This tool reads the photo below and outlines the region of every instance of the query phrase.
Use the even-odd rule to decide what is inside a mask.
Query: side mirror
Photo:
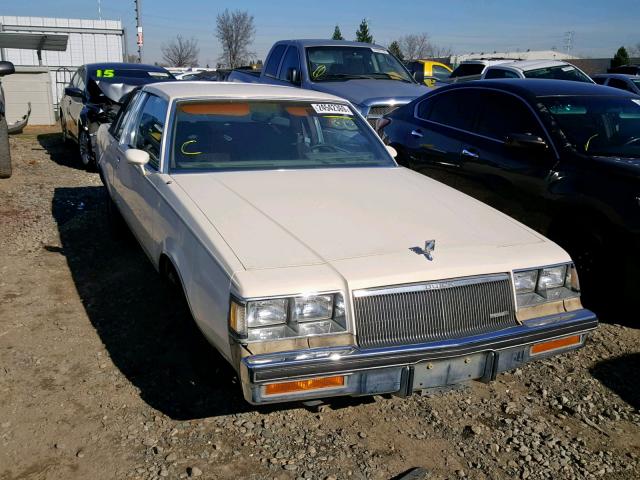
[[[398,154],[397,150],[394,147],[387,145],[386,148],[389,154],[394,158],[396,158]]]
[[[506,136],[505,141],[505,145],[510,148],[523,149],[537,150],[541,151],[546,150],[548,146],[544,139],[532,134],[526,134],[514,133]]]
[[[413,74],[414,79],[419,83],[423,84],[425,80],[424,70],[422,69],[418,70],[416,70]]]
[[[83,94],[81,90],[75,87],[65,87],[64,91],[66,96],[79,98],[83,96]]]
[[[287,79],[292,83],[296,84],[300,84],[301,83],[299,70],[298,70],[294,68],[289,68],[287,72]]]
[[[143,150],[136,149],[132,148],[128,148],[125,153],[125,157],[127,162],[132,165],[136,165],[142,167],[148,163],[150,159],[149,153]]]
[[[8,61],[0,61],[0,76],[10,75],[11,74],[15,73],[15,69],[14,64]]]

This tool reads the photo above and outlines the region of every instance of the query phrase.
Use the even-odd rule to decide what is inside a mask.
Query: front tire
[[[3,115],[0,119],[0,178],[7,178],[11,177],[12,173],[12,169],[8,133],[8,128],[6,119]]]
[[[86,131],[81,125],[79,128],[78,144],[80,159],[83,165],[87,171],[95,171],[96,166],[92,151],[91,144],[90,136],[87,130]]]

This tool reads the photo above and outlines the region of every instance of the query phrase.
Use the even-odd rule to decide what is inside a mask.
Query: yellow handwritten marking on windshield
[[[313,79],[318,78],[325,74],[327,69],[325,65],[318,65],[314,71],[312,73],[312,77],[315,78]]]
[[[197,140],[188,140],[183,143],[180,150],[182,154],[187,155],[199,155],[203,153],[199,151],[195,152],[191,152],[185,151],[185,147],[189,146],[188,145],[197,143]]]
[[[585,152],[587,152],[590,146],[590,142],[596,137],[600,135],[597,133],[590,137],[586,143],[584,148]]]
[[[340,119],[348,120],[352,120],[352,118],[348,116],[332,115],[323,115],[323,118]]]

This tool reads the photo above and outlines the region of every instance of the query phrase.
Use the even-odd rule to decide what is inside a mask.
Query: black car
[[[8,135],[8,127],[5,115],[5,106],[4,93],[0,82],[0,178],[7,178],[11,176],[12,170]],[[15,71],[14,65],[10,62],[6,61],[0,61],[0,77],[14,73]]]
[[[633,75],[640,75],[640,65],[628,64],[629,65],[624,65],[616,67],[609,68],[606,73],[628,74]]]
[[[501,210],[555,240],[569,251],[581,272],[586,299],[605,298],[601,287],[616,294],[606,300],[615,304],[624,292],[629,300],[635,293],[640,253],[640,96],[620,90],[587,83],[537,79],[533,80],[487,80],[443,87],[433,91],[385,116],[378,123],[378,130],[385,142],[397,149],[399,163],[448,184]]]
[[[175,80],[172,74],[162,67],[142,64],[116,63],[95,63],[81,66],[74,74],[60,102],[59,116],[64,140],[73,139],[78,143],[80,158],[84,166],[90,169],[95,166],[95,135],[100,124],[111,122],[119,109],[125,96],[137,87],[150,83]]]

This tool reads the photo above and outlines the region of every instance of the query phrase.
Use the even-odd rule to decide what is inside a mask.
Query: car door
[[[460,165],[460,151],[462,142],[466,137],[466,131],[471,128],[476,112],[476,103],[472,91],[465,88],[458,88],[427,97],[416,106],[413,122],[406,132],[404,144],[410,159],[410,166],[416,170],[440,181],[456,186],[458,172]]]
[[[85,81],[84,77],[85,73],[85,69],[81,66],[78,70],[75,76],[75,80],[73,87],[79,90],[83,94],[80,96],[69,96],[68,113],[68,119],[67,128],[70,133],[77,139],[79,135],[79,129],[78,129],[81,111],[82,111],[85,99]]]
[[[160,160],[168,105],[167,100],[143,91],[124,127],[124,132],[117,146],[113,185],[119,198],[120,211],[148,255],[155,261],[159,246],[153,241],[153,227],[155,214],[159,201],[158,193],[154,183],[160,171],[161,164]],[[146,151],[151,159],[144,167],[130,164],[125,160],[126,149],[133,148]]]
[[[517,218],[525,219],[532,210],[545,209],[544,199],[546,195],[549,178],[557,161],[557,157],[551,141],[535,113],[524,100],[513,94],[497,90],[477,88],[478,114],[474,122],[471,135],[462,144],[460,150],[460,174],[472,184],[470,193],[481,200]],[[531,141],[534,137],[545,141],[548,146],[513,142],[521,134]]]

